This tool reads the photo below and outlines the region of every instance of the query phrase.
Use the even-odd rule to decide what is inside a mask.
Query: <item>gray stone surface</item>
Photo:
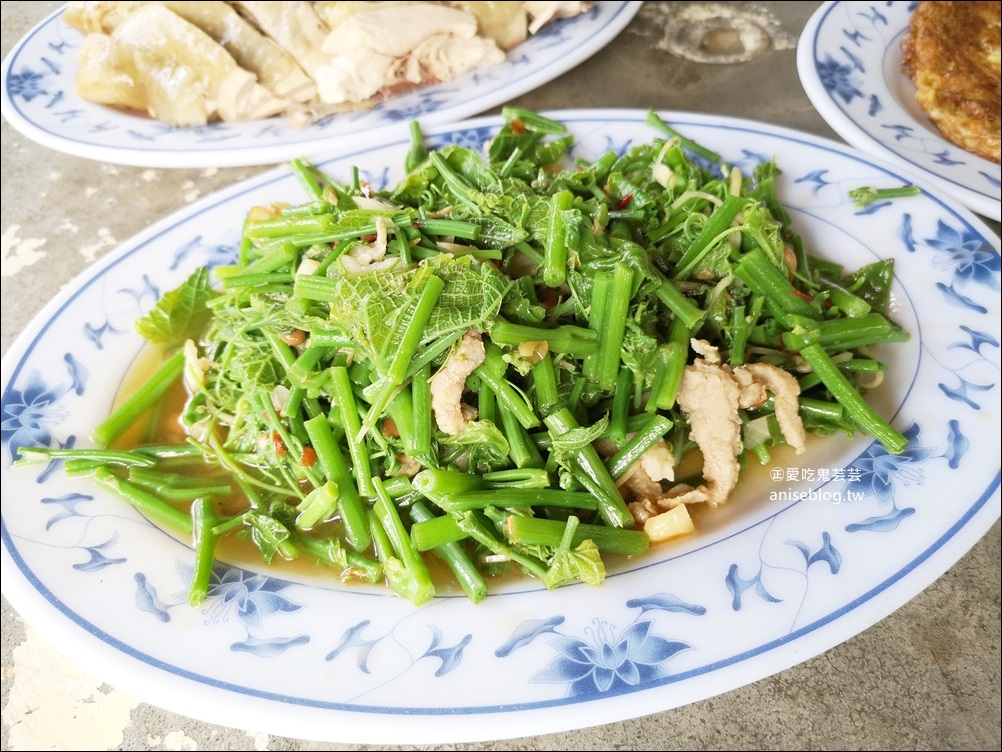
[[[580,730],[557,735],[413,749],[509,750],[742,749],[1000,749],[1000,530],[999,523],[953,567],[905,606],[841,645],[771,677],[711,699],[629,721],[590,728],[583,709]],[[2,123],[2,334],[3,353],[43,305],[92,261],[153,222],[198,197],[258,172],[260,168],[205,170],[148,170],[101,164],[46,150]],[[675,13],[691,3],[649,3],[623,34],[601,52],[557,80],[517,99],[515,104],[537,109],[573,107],[650,107],[732,115],[775,123],[840,140],[813,109],[796,76],[794,42],[818,3],[810,2],[726,3],[776,20],[776,47],[748,62],[724,66],[691,62],[664,50]],[[377,747],[323,743],[259,735],[192,720],[121,696],[98,680],[77,677],[71,664],[50,649],[3,599],[2,608],[2,747],[6,750],[58,749],[365,750]],[[19,39],[58,4],[42,2],[3,2],[2,7],[2,52],[5,56]],[[14,254],[24,252],[33,239],[44,239],[45,261],[9,275]],[[4,490],[2,505],[17,503]],[[68,729],[62,737],[53,726]]]

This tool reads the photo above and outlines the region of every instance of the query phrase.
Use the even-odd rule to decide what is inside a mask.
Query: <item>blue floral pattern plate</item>
[[[144,116],[87,102],[75,93],[74,82],[82,36],[62,21],[60,8],[31,31],[5,58],[2,68],[2,116],[26,137],[51,148],[79,157],[132,166],[170,168],[202,168],[276,164],[299,157],[311,157],[336,151],[345,141],[378,138],[388,132],[401,132],[412,119],[428,125],[453,121],[487,111],[547,83],[589,58],[615,38],[637,13],[643,3],[599,0],[585,14],[551,23],[510,52],[505,62],[469,73],[448,82],[422,88],[382,102],[371,110],[334,114],[309,125],[296,127],[284,117],[237,123],[215,123],[199,127],[173,128]]]
[[[777,188],[808,248],[853,268],[885,256],[897,260],[892,314],[913,335],[909,342],[876,353],[888,363],[885,381],[868,397],[909,439],[905,452],[893,457],[865,436],[817,438],[804,455],[751,469],[728,504],[700,517],[698,534],[614,567],[601,588],[579,584],[548,591],[533,581],[509,581],[476,607],[461,596],[440,596],[421,608],[383,590],[344,586],[329,574],[219,564],[205,606],[193,610],[186,602],[192,551],[85,478],[67,476],[59,465],[11,468],[12,457],[20,446],[85,446],[91,430],[107,413],[142,345],[131,324],[163,292],[181,282],[196,266],[228,263],[236,252],[243,217],[250,206],[305,199],[288,170],[274,169],[183,209],[121,246],[62,291],[20,336],[2,362],[2,592],[30,623],[95,675],[136,697],[203,720],[275,734],[348,743],[452,743],[538,734],[621,720],[701,700],[770,675],[846,640],[914,597],[967,551],[999,517],[1000,241],[974,215],[933,191],[859,208],[846,195],[857,186],[899,186],[902,176],[843,145],[765,124],[690,113],[664,112],[663,119],[748,173],[774,156],[781,168]],[[573,155],[589,159],[654,138],[641,110],[587,110],[548,113],[566,122],[577,140]],[[321,165],[331,176],[348,181],[354,165],[377,188],[399,180],[409,142],[393,137],[366,147],[347,147]],[[494,117],[427,129],[430,143],[482,146],[500,124]]]
[[[967,152],[946,140],[914,100],[915,86],[901,71],[901,42],[916,2],[826,2],[814,13],[800,36],[797,53],[798,72],[804,89],[820,114],[839,135],[857,148],[887,160],[944,191],[974,211],[998,221],[1002,218],[1002,166]]]

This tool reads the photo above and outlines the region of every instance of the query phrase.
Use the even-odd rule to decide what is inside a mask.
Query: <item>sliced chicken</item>
[[[432,378],[430,384],[432,410],[439,429],[450,435],[458,435],[469,419],[464,415],[462,399],[467,377],[484,361],[486,355],[480,332],[468,331],[462,338],[458,346]]]
[[[216,120],[254,120],[281,113],[290,116],[290,124],[304,124],[334,113],[371,107],[378,101],[421,86],[451,80],[467,72],[505,61],[506,53],[552,20],[586,12],[590,2],[529,2],[385,0],[378,2],[223,0],[183,2],[176,0],[73,0],[62,13],[62,20],[85,35],[77,93],[89,101],[144,111],[172,126],[197,125]],[[207,41],[176,25],[180,18],[212,40],[227,56],[207,47]],[[172,12],[169,16],[154,16],[146,10],[155,5]],[[145,29],[130,19],[141,13]]]
[[[740,469],[737,457],[741,447],[741,421],[738,414],[740,389],[726,368],[697,358],[695,363],[686,367],[677,396],[677,402],[688,419],[691,435],[703,455],[703,472],[710,503],[714,505],[724,503],[737,483]]]
[[[415,86],[430,83],[449,81],[469,71],[503,62],[506,54],[491,40],[474,35],[469,37],[459,36],[452,33],[443,33],[432,36],[418,44],[406,58],[406,64],[403,69],[403,80]]]
[[[477,20],[481,34],[493,40],[501,49],[510,50],[525,40],[528,35],[528,15],[523,7],[524,3],[492,0],[470,0],[448,3],[473,15]]]
[[[530,19],[529,30],[530,34],[535,34],[545,25],[557,19],[573,17],[585,12],[591,7],[591,3],[574,0],[566,1],[534,0],[522,3]]]
[[[90,101],[147,111],[151,116],[173,126],[201,125],[216,119],[231,121],[264,118],[282,111],[288,104],[257,83],[255,74],[239,66],[230,54],[206,34],[162,5],[152,4],[135,9],[108,35],[90,35],[85,38],[76,84],[79,94]]]
[[[348,251],[339,257],[342,267],[347,274],[354,275],[375,271],[390,269],[398,265],[400,260],[398,256],[386,257],[389,224],[385,216],[377,216],[375,220],[376,230],[376,239],[371,243],[361,243],[354,246]]]
[[[334,29],[349,17],[358,13],[365,12],[380,7],[385,8],[405,5],[424,4],[426,0],[322,0],[313,3],[314,10],[320,18],[329,29]]]
[[[95,33],[86,36],[78,56],[79,67],[75,79],[75,88],[78,94],[86,100],[143,112],[150,112],[145,88],[141,82],[132,52],[127,46],[115,44],[110,36]]]
[[[223,46],[234,58],[238,64],[256,74],[260,83],[277,96],[298,103],[310,101],[316,94],[316,85],[288,52],[272,39],[263,34],[225,2],[218,0],[205,2],[162,2],[165,6],[201,29]]]
[[[311,2],[289,1],[277,2],[262,0],[240,0],[231,4],[263,33],[269,37],[289,53],[309,76],[316,81],[318,69],[325,64],[326,58],[321,48],[329,30],[316,13]]]
[[[668,443],[663,439],[658,439],[639,459],[642,468],[649,478],[654,481],[674,481],[674,456]]]
[[[743,366],[732,369],[731,374],[739,388],[739,408],[744,409],[759,407],[765,403],[768,399],[765,386],[755,378],[752,372]]]
[[[142,6],[159,3],[199,28],[227,50],[239,65],[255,74],[259,82],[277,97],[298,103],[310,101],[316,94],[316,85],[298,65],[290,54],[237,13],[229,4],[220,0],[198,1],[125,1],[111,2],[103,1],[70,2],[62,17],[68,24],[85,34],[94,33],[110,34],[133,12]]]
[[[786,443],[795,448],[797,455],[805,451],[806,434],[799,412],[799,401],[800,387],[798,381],[789,373],[774,365],[763,363],[755,363],[739,367],[752,375],[754,381],[773,393],[773,404],[777,421]]]
[[[135,2],[121,1],[91,0],[87,1],[76,0],[68,3],[60,18],[70,26],[83,34],[109,34],[131,13],[136,9],[150,3],[142,1]]]
[[[434,3],[411,3],[374,7],[349,15],[331,30],[323,44],[328,60],[316,73],[320,99],[328,105],[364,101],[406,85],[412,86],[451,79],[471,69],[503,61],[506,55],[492,41],[477,37],[476,19],[461,11]]]
[[[774,365],[765,363],[747,364],[733,368],[721,363],[718,350],[704,340],[692,339],[691,344],[694,351],[703,356],[686,368],[676,400],[689,420],[691,435],[704,457],[703,475],[706,482],[706,493],[711,504],[722,504],[736,485],[739,472],[738,453],[742,450],[739,410],[762,406],[768,399],[767,391],[772,393],[775,415],[786,442],[795,448],[798,454],[804,451],[806,434],[799,412],[799,384],[794,376]]]

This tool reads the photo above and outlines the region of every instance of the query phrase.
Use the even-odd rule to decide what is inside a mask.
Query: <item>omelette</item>
[[[902,71],[915,82],[917,102],[935,124],[945,138],[969,152],[1000,164],[1000,133],[1002,129],[1000,90],[1002,79],[1002,58],[1000,54],[1000,1],[952,2],[938,0],[920,2],[914,12],[902,41]]]

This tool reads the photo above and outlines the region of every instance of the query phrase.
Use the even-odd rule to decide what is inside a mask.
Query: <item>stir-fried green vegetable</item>
[[[570,581],[602,582],[607,556],[640,556],[651,543],[691,530],[687,504],[723,504],[735,481],[727,475],[746,461],[769,462],[777,444],[803,445],[799,433],[868,432],[892,452],[901,452],[905,439],[863,400],[861,382],[884,369],[868,347],[908,338],[884,313],[893,271],[890,260],[848,272],[805,251],[775,193],[776,164],[767,162],[747,177],[650,114],[656,137],[646,144],[567,167],[565,126],[532,112],[510,109],[485,156],[455,144],[429,152],[415,123],[405,179],[389,191],[373,192],[357,178],[340,185],[304,161],[291,166],[309,196],[303,205],[251,209],[236,264],[215,269],[218,285],[201,268],[137,323],[138,332],[165,352],[160,369],[92,434],[100,449],[22,451],[26,459],[62,457],[69,472],[88,473],[151,518],[191,534],[197,560],[189,600],[203,600],[217,546],[226,535],[247,536],[265,559],[310,557],[337,569],[345,580],[383,581],[417,605],[436,594],[426,552],[437,555],[472,602],[486,597],[489,576],[513,569],[555,587]],[[149,426],[155,407],[181,378],[186,390],[183,443],[170,445]],[[682,456],[696,447],[705,455],[702,473],[673,477]],[[735,441],[720,455],[719,434],[731,434]]]

